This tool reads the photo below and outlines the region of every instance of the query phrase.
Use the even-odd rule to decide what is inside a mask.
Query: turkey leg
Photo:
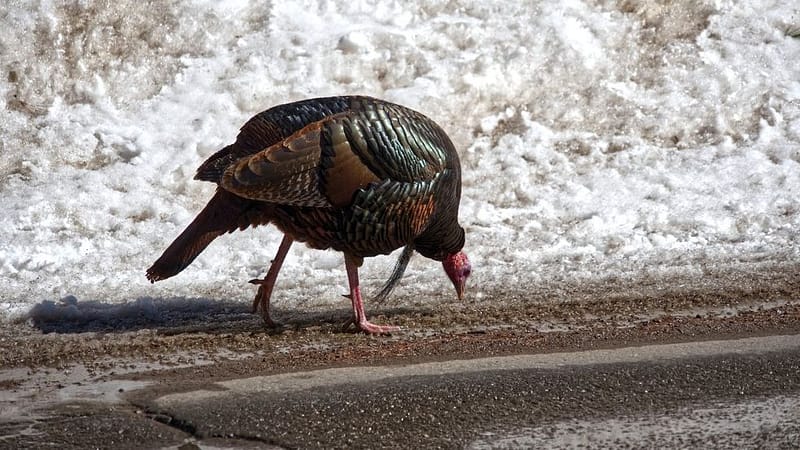
[[[353,322],[359,330],[369,334],[380,334],[389,333],[401,329],[397,326],[381,325],[373,324],[367,320],[359,286],[358,271],[358,265],[353,257],[345,253],[345,260],[346,268],[350,290],[350,298],[352,302],[353,314],[352,324]]]
[[[257,312],[260,305],[263,319],[267,326],[273,328],[278,325],[270,318],[269,307],[270,300],[274,285],[283,262],[294,240],[286,234],[283,239],[267,273],[264,279],[253,279],[248,282],[259,285],[258,290],[253,302],[253,313]]]

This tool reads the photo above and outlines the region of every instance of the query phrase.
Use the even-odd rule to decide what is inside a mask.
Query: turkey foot
[[[347,296],[351,299],[353,311],[353,318],[347,321],[344,329],[347,329],[351,324],[355,324],[357,329],[368,334],[385,334],[400,330],[400,327],[396,326],[374,324],[368,321],[365,314],[363,302],[359,286],[358,273],[358,267],[353,258],[346,254],[345,259],[346,267],[351,294]]]
[[[400,330],[400,326],[384,325],[380,325],[374,324],[366,320],[357,323],[352,317],[344,323],[342,327],[342,331],[349,331],[351,325],[356,325],[356,331],[362,331],[368,334],[389,334]]]
[[[386,334],[397,331],[401,329],[399,326],[383,325],[377,325],[365,320],[362,322],[358,322],[353,318],[349,318],[342,326],[341,330],[347,333],[352,325],[356,325],[355,332],[362,331],[369,334]],[[350,297],[349,295],[345,295],[345,297]]]
[[[260,305],[261,309],[261,314],[265,325],[269,328],[276,328],[280,325],[271,319],[269,309],[269,304],[272,291],[275,283],[269,283],[265,276],[265,279],[255,279],[249,280],[249,284],[256,284],[260,286],[254,299],[252,312],[257,313]]]
[[[267,327],[274,328],[278,325],[271,319],[269,311],[269,305],[275,282],[286,255],[294,240],[287,235],[284,235],[283,239],[267,273],[264,279],[254,279],[249,281],[249,283],[259,285],[258,290],[253,302],[253,313],[257,312],[260,305],[261,311],[261,315]]]

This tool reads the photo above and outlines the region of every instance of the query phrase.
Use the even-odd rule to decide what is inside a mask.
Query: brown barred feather
[[[265,202],[298,206],[331,207],[330,203],[320,191],[319,187],[320,135],[320,122],[315,122],[276,144],[251,156],[242,158],[231,165],[224,173],[220,183],[222,188],[242,197]]]

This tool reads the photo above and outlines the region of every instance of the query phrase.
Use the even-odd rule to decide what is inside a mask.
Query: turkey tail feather
[[[189,265],[214,239],[221,235],[235,230],[269,223],[272,216],[271,211],[272,205],[256,202],[242,198],[220,189],[193,221],[172,243],[152,266],[147,270],[146,275],[151,282],[167,279],[179,273]]]

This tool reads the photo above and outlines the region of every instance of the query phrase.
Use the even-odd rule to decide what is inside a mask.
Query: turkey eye
[[[471,273],[471,269],[465,269],[463,272],[463,276],[468,277]]]

